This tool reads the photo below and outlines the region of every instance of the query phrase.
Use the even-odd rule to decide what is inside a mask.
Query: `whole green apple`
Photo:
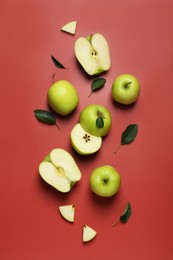
[[[81,111],[79,118],[79,122],[83,128],[84,130],[93,135],[100,137],[107,135],[109,132],[111,127],[112,121],[111,115],[109,111],[104,107],[100,105],[94,104],[90,104]]]
[[[138,98],[140,91],[140,86],[139,82],[137,78],[130,74],[122,74],[115,79],[112,86],[112,96],[115,101],[122,104],[128,105],[134,103]]]
[[[109,165],[105,165],[97,168],[93,171],[90,177],[90,187],[93,192],[98,195],[104,197],[110,197],[114,195],[119,191],[121,180],[120,174],[115,170],[115,168]]]
[[[78,94],[76,90],[72,84],[69,81],[65,80],[60,80],[56,82],[48,89],[47,97],[49,106],[56,112],[61,115],[65,116],[71,113],[77,106],[79,102]]]

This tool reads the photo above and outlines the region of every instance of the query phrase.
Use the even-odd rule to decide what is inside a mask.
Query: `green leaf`
[[[130,143],[136,138],[138,131],[138,126],[137,124],[133,124],[128,126],[127,127],[123,133],[122,134],[121,141],[121,145],[129,144]]]
[[[122,145],[128,144],[132,142],[136,138],[138,131],[138,125],[136,124],[130,124],[132,125],[128,125],[126,129],[123,132],[121,136],[121,142],[117,148],[116,147],[115,154],[121,146]]]
[[[60,69],[66,69],[56,58],[51,55],[51,58],[55,66]]]
[[[96,126],[99,128],[103,128],[104,126],[104,121],[102,117],[98,117],[96,121]]]
[[[129,219],[131,215],[132,211],[130,202],[129,201],[124,212],[120,217],[120,221],[123,223],[127,223],[127,222]]]
[[[93,92],[99,89],[104,86],[105,82],[106,84],[106,79],[102,78],[98,78],[98,79],[93,80],[91,86],[91,92],[88,97],[90,97],[92,93]]]
[[[132,210],[130,202],[128,202],[126,208],[124,212],[119,218],[119,220],[113,223],[112,226],[114,226],[118,224],[119,222],[123,223],[127,223],[132,213]]]
[[[51,125],[55,125],[59,128],[56,123],[56,117],[52,112],[44,110],[38,109],[34,111],[35,117],[40,121],[47,124]]]

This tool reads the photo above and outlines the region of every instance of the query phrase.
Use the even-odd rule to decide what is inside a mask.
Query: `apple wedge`
[[[88,155],[96,152],[99,150],[102,144],[102,138],[100,137],[95,136],[91,134],[90,134],[83,129],[80,123],[78,123],[78,124],[74,126],[71,132],[71,135],[70,135],[72,147],[80,154],[84,155]]]
[[[66,151],[62,149],[58,148],[52,150],[48,156],[46,156],[44,161],[40,163],[39,167],[39,171],[40,175],[43,179],[46,182],[61,192],[65,193],[70,191],[74,184],[81,179],[81,173],[75,161],[71,155]]]
[[[76,30],[77,22],[76,21],[72,21],[70,22],[69,22],[63,26],[62,25],[61,31],[63,31],[67,33],[69,33],[73,35],[75,34]]]
[[[110,53],[108,44],[105,38],[102,34],[98,33],[85,37],[81,37],[76,40],[74,48],[75,54],[77,59],[85,71],[90,75],[97,75],[105,71],[109,70],[110,66],[111,66]]]
[[[69,205],[59,206],[59,210],[64,219],[65,219],[70,222],[74,222],[75,211],[75,207],[72,203],[72,205]]]
[[[97,232],[93,229],[87,225],[85,223],[83,226],[83,242],[87,242],[92,240],[93,239],[94,239],[97,234]]]

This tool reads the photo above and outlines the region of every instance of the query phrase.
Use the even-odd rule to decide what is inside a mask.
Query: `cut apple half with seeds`
[[[73,21],[69,22],[63,26],[62,25],[61,31],[63,31],[67,33],[73,34],[74,35],[76,31],[77,22],[76,21]]]
[[[97,232],[93,229],[87,225],[85,223],[83,226],[83,242],[87,242],[93,239],[94,239],[97,234]]]
[[[90,134],[83,129],[80,123],[78,123],[78,124],[74,126],[71,132],[71,143],[73,148],[80,154],[87,155],[87,154],[91,154],[97,152],[100,148],[102,144],[102,138],[100,137],[95,136],[91,134]]]
[[[81,178],[81,173],[75,161],[71,155],[66,151],[62,149],[58,148],[52,150],[48,156],[46,156],[44,161],[40,163],[39,167],[39,171],[40,175],[43,179],[46,182],[61,192],[69,192],[76,182],[80,180]]]
[[[74,222],[75,211],[75,207],[72,203],[72,205],[69,205],[59,206],[59,210],[64,219],[65,219],[70,222]]]
[[[74,48],[75,54],[77,59],[85,71],[90,75],[97,75],[105,71],[109,70],[110,66],[111,66],[110,53],[108,44],[105,38],[102,34],[98,33],[91,35],[88,37],[81,37],[76,40]]]

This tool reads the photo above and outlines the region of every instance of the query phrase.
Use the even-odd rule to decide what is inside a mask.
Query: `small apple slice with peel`
[[[80,180],[81,178],[81,173],[75,161],[71,155],[66,151],[62,149],[58,148],[52,150],[48,156],[46,156],[44,161],[40,163],[39,167],[39,171],[40,175],[43,179],[46,182],[61,192],[69,192],[76,182]]]
[[[74,222],[75,211],[75,207],[72,203],[72,205],[67,205],[59,206],[59,210],[64,219],[65,219],[70,222]]]
[[[76,21],[73,21],[69,22],[63,26],[62,25],[61,31],[63,31],[67,33],[73,34],[74,35],[76,31],[77,22]]]
[[[80,154],[84,155],[88,155],[97,152],[100,148],[102,144],[102,138],[100,137],[98,137],[88,133],[88,132],[83,129],[80,123],[77,123],[73,128],[70,135],[72,147]]]
[[[93,229],[87,225],[85,223],[83,226],[83,242],[87,242],[92,240],[93,239],[94,239],[97,234],[97,232]]]
[[[76,57],[79,62],[86,72],[90,75],[97,75],[109,69],[111,64],[110,57],[109,47],[107,42],[105,38],[102,34],[98,33],[85,37],[81,37],[76,40],[74,48]]]

